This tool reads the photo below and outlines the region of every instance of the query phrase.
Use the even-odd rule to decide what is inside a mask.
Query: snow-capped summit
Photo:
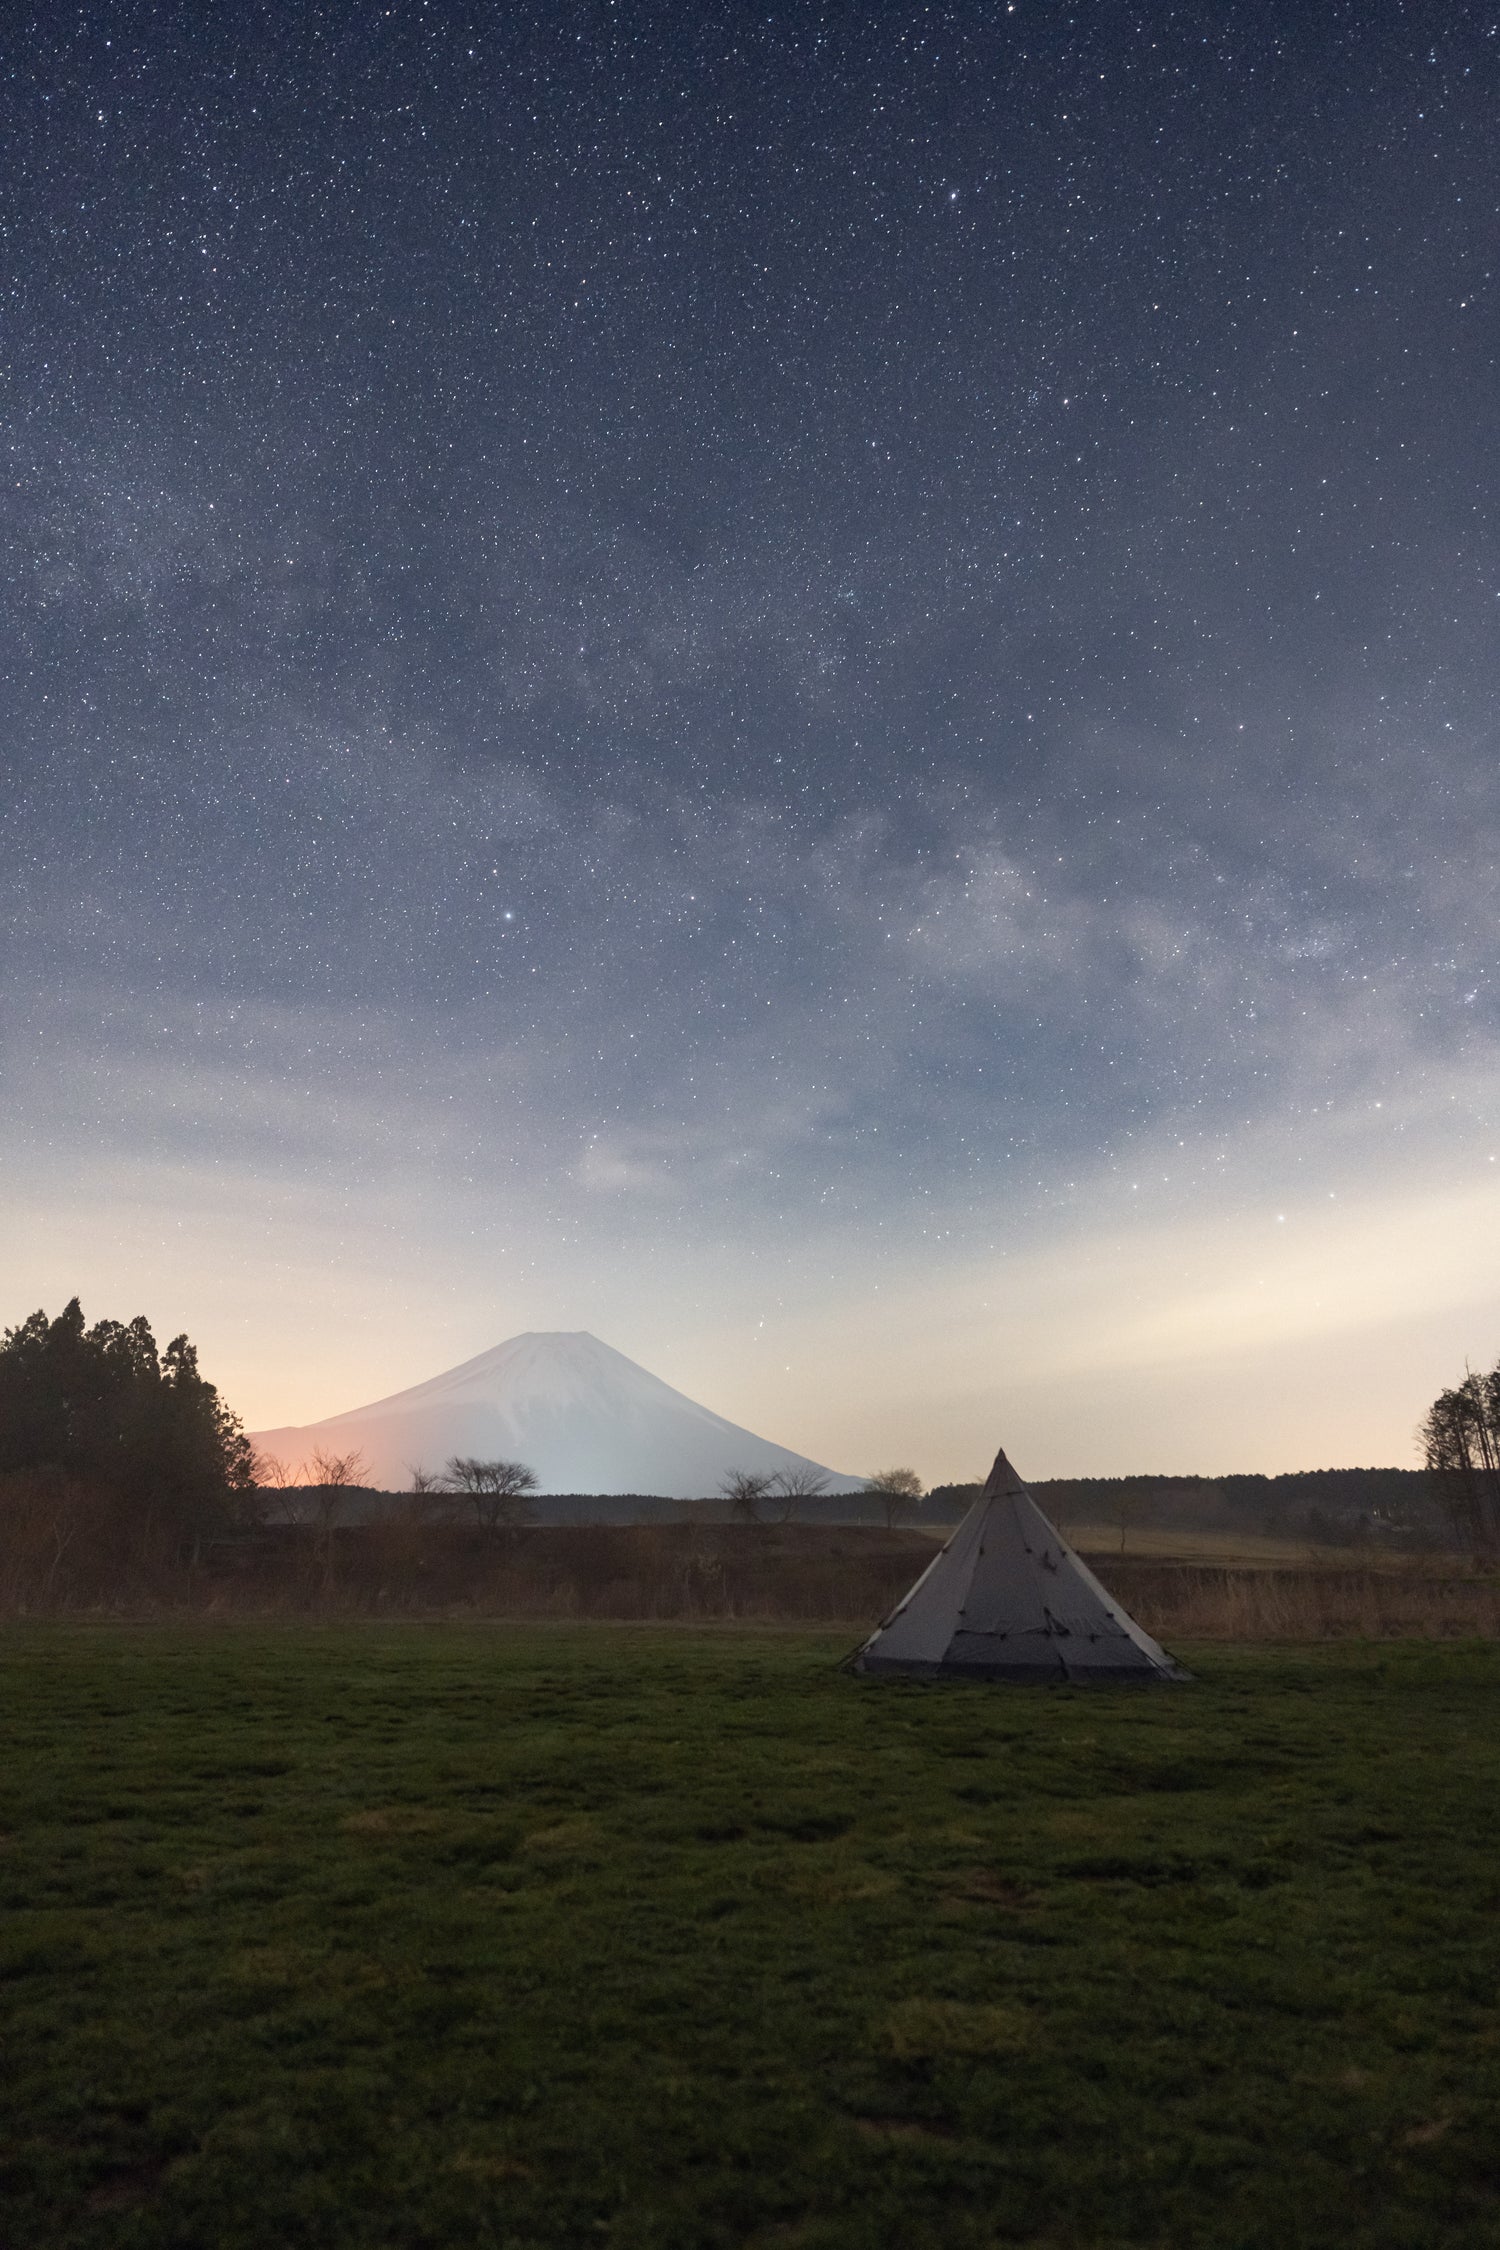
[[[542,1492],[643,1493],[679,1498],[707,1497],[731,1468],[766,1474],[820,1466],[735,1425],[690,1399],[587,1332],[527,1332],[411,1389],[318,1422],[251,1433],[257,1450],[295,1470],[316,1452],[361,1452],[371,1482],[392,1490],[407,1485],[413,1467],[437,1469],[453,1454],[519,1459],[536,1471]],[[861,1479],[824,1472],[830,1491],[860,1490]]]

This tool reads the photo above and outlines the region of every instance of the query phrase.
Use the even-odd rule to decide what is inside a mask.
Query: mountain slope
[[[729,1468],[764,1473],[820,1466],[714,1414],[586,1332],[527,1332],[411,1389],[317,1423],[252,1432],[257,1450],[295,1469],[316,1451],[361,1453],[371,1481],[389,1489],[405,1486],[414,1467],[438,1468],[453,1453],[523,1460],[537,1472],[543,1492],[631,1492],[685,1498],[709,1496]],[[858,1490],[861,1479],[827,1473],[830,1491]]]

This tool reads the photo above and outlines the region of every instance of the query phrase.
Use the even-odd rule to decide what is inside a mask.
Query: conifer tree
[[[199,1369],[195,1347],[181,1334],[160,1351],[145,1317],[87,1325],[76,1297],[53,1319],[40,1310],[0,1338],[0,1475],[37,1474],[85,1486],[111,1500],[118,1527],[135,1541],[194,1541],[245,1512],[255,1488],[255,1457],[239,1421]]]

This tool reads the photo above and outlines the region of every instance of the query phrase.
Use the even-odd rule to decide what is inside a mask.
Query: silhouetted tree
[[[792,1518],[800,1501],[818,1496],[826,1490],[829,1477],[811,1464],[787,1467],[775,1473],[767,1482],[767,1496],[771,1503],[774,1520],[783,1524]]]
[[[453,1515],[456,1499],[444,1474],[421,1466],[412,1466],[408,1491],[398,1512],[408,1524],[430,1524],[449,1521]]]
[[[354,1450],[342,1455],[319,1449],[313,1455],[306,1477],[305,1487],[315,1523],[322,1532],[329,1533],[346,1511],[351,1493],[369,1487],[362,1452]]]
[[[453,1456],[446,1463],[443,1482],[448,1490],[461,1495],[473,1506],[479,1526],[488,1531],[517,1529],[530,1521],[532,1513],[529,1496],[537,1490],[539,1481],[535,1472],[520,1461]]]
[[[288,1523],[298,1520],[297,1512],[299,1504],[290,1498],[291,1493],[302,1491],[306,1480],[303,1468],[288,1463],[273,1455],[256,1453],[254,1463],[254,1473],[265,1513]]]
[[[1457,1536],[1477,1552],[1492,1552],[1500,1543],[1500,1365],[1486,1375],[1468,1371],[1462,1383],[1439,1394],[1418,1428],[1426,1465]]]
[[[337,1550],[335,1533],[339,1521],[345,1515],[351,1493],[368,1485],[362,1453],[356,1449],[342,1455],[319,1449],[312,1455],[305,1486],[312,1509],[316,1552],[321,1565],[325,1591],[333,1587]]]
[[[867,1477],[864,1488],[866,1493],[879,1498],[883,1503],[887,1528],[892,1528],[911,1514],[920,1505],[925,1490],[918,1473],[909,1468],[897,1467],[874,1472]]]
[[[162,1353],[144,1316],[126,1323],[104,1320],[88,1328],[76,1297],[53,1320],[40,1310],[0,1339],[0,1474],[39,1476],[108,1496],[117,1536],[131,1550],[194,1543],[253,1511],[256,1461],[241,1425],[198,1369],[196,1350],[184,1335],[174,1338]]]
[[[759,1522],[761,1508],[772,1488],[772,1476],[731,1468],[720,1478],[718,1490],[729,1503],[732,1516],[738,1521]]]
[[[1149,1487],[1126,1479],[1111,1480],[1111,1487],[1105,1499],[1105,1509],[1119,1533],[1119,1552],[1125,1553],[1128,1530],[1140,1520],[1150,1505],[1153,1495]]]

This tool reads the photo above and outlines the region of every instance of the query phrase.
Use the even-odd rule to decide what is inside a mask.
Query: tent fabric
[[[1153,1684],[1187,1680],[1189,1676],[1116,1602],[1043,1514],[1001,1450],[981,1496],[922,1575],[853,1658],[856,1674],[999,1680],[1043,1684]]]

